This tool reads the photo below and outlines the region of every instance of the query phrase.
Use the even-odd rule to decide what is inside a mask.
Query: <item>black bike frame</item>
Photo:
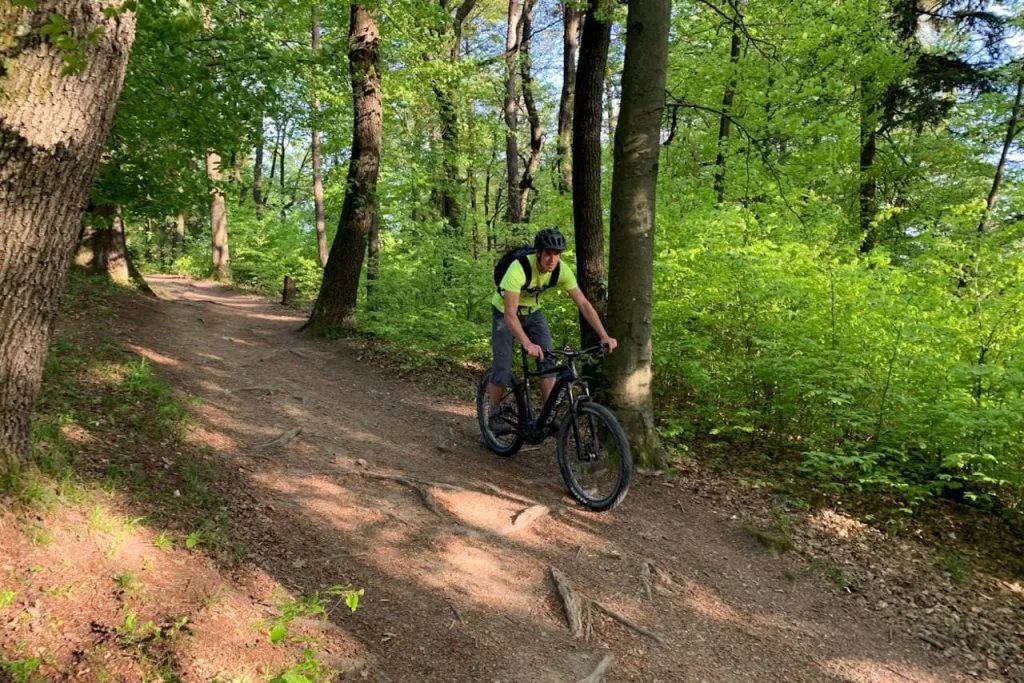
[[[564,365],[559,365],[553,368],[531,373],[528,368],[528,356],[524,348],[520,347],[522,360],[523,380],[515,390],[521,389],[525,392],[524,396],[527,412],[527,420],[520,424],[524,434],[524,440],[531,444],[538,444],[542,442],[557,429],[558,425],[548,424],[563,395],[567,394],[574,431],[578,440],[578,427],[574,407],[578,400],[588,400],[590,396],[588,384],[576,371],[573,357],[569,357]],[[550,375],[558,375],[555,384],[535,421],[530,391],[530,377],[541,377]],[[582,385],[582,395],[577,398],[573,391],[573,384]]]

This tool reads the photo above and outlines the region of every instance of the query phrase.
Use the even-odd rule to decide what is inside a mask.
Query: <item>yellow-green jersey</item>
[[[529,262],[531,273],[531,280],[528,287],[526,281],[526,274],[521,263],[517,259],[511,262],[502,279],[497,292],[492,296],[492,304],[499,311],[504,311],[504,302],[502,294],[506,291],[516,291],[521,293],[519,303],[519,312],[523,314],[529,314],[540,308],[539,299],[543,291],[550,288],[551,272],[541,273],[537,263],[536,253],[525,256]],[[554,288],[570,291],[578,286],[576,277],[571,269],[564,261],[560,261],[558,268],[559,276]]]

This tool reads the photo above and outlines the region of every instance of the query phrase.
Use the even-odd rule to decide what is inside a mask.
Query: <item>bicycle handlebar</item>
[[[550,355],[559,355],[568,358],[573,358],[588,355],[602,355],[608,353],[608,346],[604,343],[599,344],[579,351],[565,350],[553,350]]]

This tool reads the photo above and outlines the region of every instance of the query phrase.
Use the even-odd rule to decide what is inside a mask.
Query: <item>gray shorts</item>
[[[503,313],[492,307],[492,381],[497,384],[512,385],[512,364],[513,348],[516,341],[504,318]],[[541,310],[539,309],[527,315],[520,316],[519,320],[528,338],[543,349],[547,356],[553,349],[550,330]],[[554,363],[548,356],[539,366],[542,370],[553,367]]]

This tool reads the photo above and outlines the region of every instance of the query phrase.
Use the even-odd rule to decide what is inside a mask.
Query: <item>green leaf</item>
[[[274,643],[279,643],[285,638],[287,631],[287,627],[283,624],[277,624],[270,629],[269,634],[269,642]]]
[[[357,591],[347,591],[345,595],[345,605],[353,612],[355,612],[359,606],[360,598],[364,593],[364,589],[360,589]]]

